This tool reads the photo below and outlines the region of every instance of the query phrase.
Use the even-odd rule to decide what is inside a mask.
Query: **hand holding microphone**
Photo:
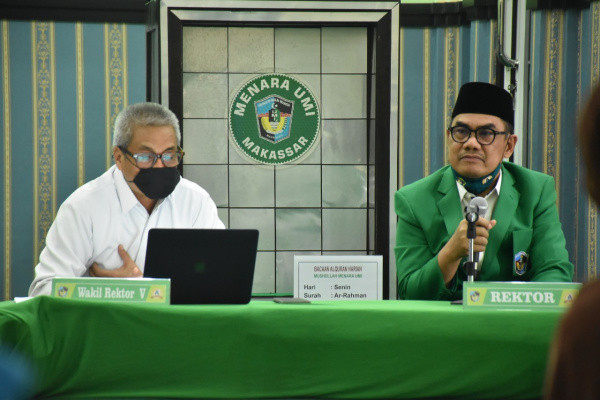
[[[469,282],[473,282],[478,272],[479,252],[474,252],[474,241],[477,236],[476,224],[480,217],[484,217],[488,207],[487,201],[481,197],[476,197],[472,199],[467,207],[465,218],[467,221],[468,256],[468,260],[465,264],[465,268]]]
[[[473,253],[485,251],[488,242],[489,232],[496,224],[495,220],[488,221],[484,216],[487,209],[487,202],[481,197],[475,197],[468,205],[466,211],[466,216],[460,223],[451,237],[438,254],[438,264],[441,270],[446,284],[450,283],[462,259],[469,256],[469,249],[470,239],[466,236],[472,236]],[[467,218],[471,219],[474,221],[471,227],[471,233],[468,233],[469,224]]]

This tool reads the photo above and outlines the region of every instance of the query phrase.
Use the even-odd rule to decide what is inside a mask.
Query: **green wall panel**
[[[59,206],[66,197],[82,184],[100,175],[111,163],[112,120],[126,104],[145,101],[145,29],[144,25],[62,22],[2,21],[1,31],[2,77],[2,161],[2,227],[0,235],[2,256],[0,295],[4,299],[26,295],[39,254],[44,245],[44,238]]]

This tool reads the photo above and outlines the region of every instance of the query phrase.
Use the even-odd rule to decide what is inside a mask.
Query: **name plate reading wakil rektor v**
[[[527,282],[465,282],[463,285],[463,306],[468,307],[508,308],[531,309],[561,309],[569,306],[575,298],[581,287],[580,283]]]
[[[112,301],[122,302],[139,303],[170,304],[170,279],[138,278],[104,278],[82,277],[80,278],[54,278],[52,282],[52,296],[56,297],[76,299]]]
[[[383,260],[382,256],[353,256],[349,255],[343,256],[326,256],[309,255],[305,256],[294,256],[294,297],[310,300],[382,300],[382,268]]]

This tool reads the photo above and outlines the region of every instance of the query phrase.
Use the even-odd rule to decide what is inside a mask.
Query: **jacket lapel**
[[[443,175],[438,188],[438,192],[441,196],[437,203],[439,213],[442,215],[447,230],[447,234],[452,235],[463,217],[460,200],[458,196],[458,192],[451,168],[448,168]]]
[[[486,248],[482,269],[488,263],[495,260],[501,244],[508,231],[510,226],[520,199],[520,193],[514,188],[514,180],[511,174],[503,166],[502,171],[502,181],[500,193],[492,218],[497,221],[496,225],[490,232],[489,242]]]

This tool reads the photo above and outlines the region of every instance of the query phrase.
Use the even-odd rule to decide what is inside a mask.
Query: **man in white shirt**
[[[219,219],[216,206],[206,191],[196,184],[181,177],[177,168],[184,154],[180,146],[181,136],[177,117],[164,106],[153,103],[139,103],[128,107],[121,112],[115,122],[113,145],[113,157],[116,163],[101,176],[77,189],[61,206],[46,238],[46,246],[40,255],[39,263],[35,269],[35,277],[29,289],[29,296],[50,294],[52,278],[89,276],[104,277],[138,277],[143,275],[148,231],[153,228],[224,228],[224,224]]]

